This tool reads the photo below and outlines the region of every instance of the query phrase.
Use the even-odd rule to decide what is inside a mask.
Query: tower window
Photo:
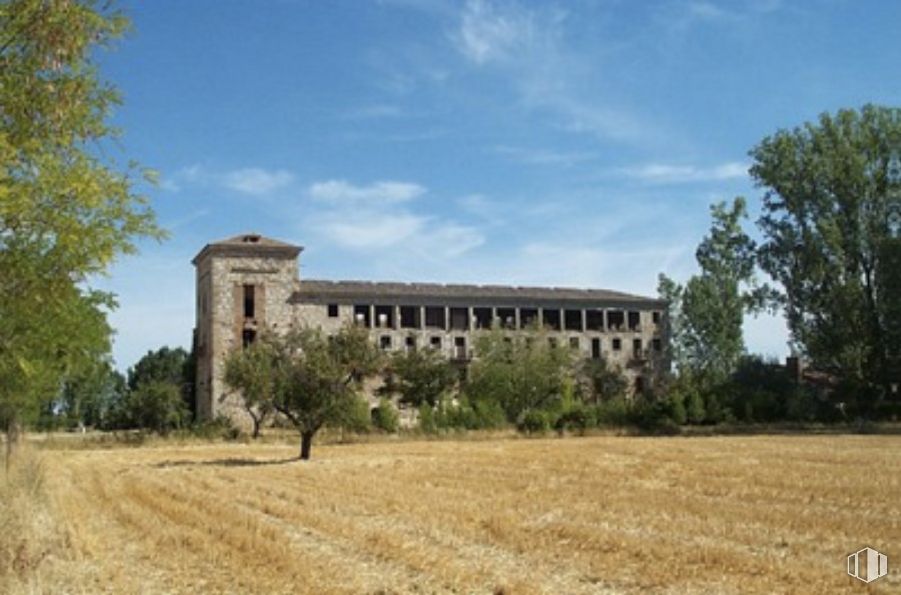
[[[256,337],[256,331],[252,329],[244,329],[242,332],[242,346],[246,348],[254,342]]]
[[[327,309],[328,317],[335,318],[339,316],[339,308],[338,304],[328,304]]]
[[[243,290],[244,318],[255,318],[255,289],[254,285],[244,285]]]

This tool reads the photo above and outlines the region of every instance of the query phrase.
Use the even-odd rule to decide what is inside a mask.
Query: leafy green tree
[[[372,410],[372,426],[387,433],[396,433],[400,426],[399,414],[396,408],[390,399],[384,397],[380,399],[378,407]]]
[[[425,403],[433,407],[448,393],[455,387],[459,378],[459,373],[452,363],[438,351],[433,349],[397,352],[393,353],[385,374],[390,380],[389,384],[391,392],[399,394],[401,402],[417,407]]]
[[[501,330],[496,329],[478,338],[475,348],[476,358],[471,367],[469,380],[464,390],[474,405],[481,401],[495,402],[501,406],[510,422],[517,423],[526,411],[534,409],[545,409],[559,402],[573,374],[573,355],[571,349],[551,343],[543,332],[533,331],[507,338]]]
[[[358,400],[358,388],[363,379],[378,372],[381,365],[381,355],[372,343],[366,330],[349,324],[333,336],[326,336],[319,330],[306,329],[294,331],[283,337],[273,336],[268,339],[276,348],[277,388],[273,404],[276,410],[291,422],[301,435],[300,459],[310,459],[313,436],[327,423],[340,423]]]
[[[686,406],[686,415],[689,422],[693,424],[700,424],[705,420],[706,414],[703,397],[701,395],[698,391],[691,391],[688,396]]]
[[[112,296],[88,288],[88,277],[104,272],[117,255],[134,250],[134,239],[139,236],[162,237],[145,199],[134,191],[135,179],[146,175],[131,164],[121,171],[108,141],[117,134],[106,121],[120,97],[114,88],[100,79],[95,63],[96,49],[107,46],[124,32],[128,22],[107,3],[99,7],[89,0],[9,0],[0,5],[0,277],[0,413],[12,447],[19,428],[49,395],[57,395],[62,379],[109,349],[109,329],[104,312],[115,305]]]
[[[61,399],[57,406],[59,414],[63,416],[67,427],[71,428],[79,426],[107,429],[113,421],[112,417],[114,412],[121,404],[127,392],[127,384],[124,376],[114,369],[109,359],[100,359],[76,374],[67,377],[64,385]]]
[[[760,266],[781,285],[780,304],[785,311],[794,347],[820,369],[836,374],[867,402],[873,403],[899,382],[897,360],[899,351],[896,313],[901,299],[898,277],[898,241],[901,218],[901,109],[868,105],[859,110],[843,109],[791,130],[781,130],[760,142],[750,153],[754,161],[750,173],[764,191],[762,216],[758,222],[765,239],[759,250]]]
[[[170,431],[184,426],[188,419],[188,412],[183,400],[179,387],[169,382],[158,380],[149,380],[138,385],[134,390],[130,390],[125,398],[124,411],[130,426],[154,431],[161,434],[166,434]]]
[[[181,394],[185,409],[192,415],[194,407],[193,390],[193,383],[195,371],[195,362],[189,353],[181,347],[172,348],[164,346],[155,351],[149,351],[130,368],[127,373],[129,390],[134,390],[141,385],[151,382],[165,382],[176,386]]]
[[[592,359],[584,359],[580,367],[580,373],[585,389],[587,400],[596,405],[604,401],[625,397],[628,387],[628,381],[620,368],[611,366],[604,358]]]
[[[240,391],[243,404],[253,423],[252,438],[259,438],[262,423],[274,412],[274,405],[278,381],[278,355],[272,343],[261,336],[261,340],[255,341],[246,347],[233,350],[226,358],[224,380],[233,389]]]
[[[741,222],[747,216],[745,200],[738,196],[730,206],[721,203],[711,206],[712,222],[710,233],[701,241],[696,254],[701,273],[690,278],[683,288],[664,275],[660,275],[659,291],[662,297],[669,300],[672,309],[669,314],[674,359],[681,369],[688,369],[709,379],[710,384],[724,380],[734,369],[745,349],[742,332],[743,317],[746,312],[755,312],[765,304],[768,288],[756,284],[754,275],[756,245],[742,229]]]

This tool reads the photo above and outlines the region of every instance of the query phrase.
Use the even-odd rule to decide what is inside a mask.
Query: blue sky
[[[140,255],[122,258],[98,285],[118,293],[120,308],[110,316],[117,333],[113,355],[121,369],[163,344],[189,347],[194,318],[194,273],[190,261],[205,243],[249,230],[303,245],[301,277],[318,278],[591,286],[654,295],[659,271],[682,281],[695,271],[694,250],[709,226],[708,205],[743,194],[756,214],[761,193],[747,177],[748,150],[765,136],[843,107],[901,103],[898,66],[901,62],[901,2],[788,0],[721,2],[699,0],[523,2],[417,0],[349,1],[161,1],[124,3],[135,31],[113,51],[99,55],[102,72],[125,96],[113,119],[125,131],[117,150],[162,174],[160,186],[147,190],[160,221],[173,235],[166,243],[142,242]],[[779,318],[763,317],[745,322],[749,350],[779,357],[787,354],[785,326]]]

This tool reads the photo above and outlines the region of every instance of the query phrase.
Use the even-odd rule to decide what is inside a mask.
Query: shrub
[[[629,407],[627,401],[623,398],[618,398],[605,401],[596,406],[595,411],[595,415],[598,426],[623,426],[629,424]]]
[[[393,404],[389,399],[384,398],[380,400],[379,406],[372,410],[371,415],[372,425],[376,428],[387,433],[396,433],[399,428],[399,415],[397,410]]]
[[[521,419],[517,424],[517,429],[521,432],[529,434],[534,434],[547,432],[551,426],[550,416],[548,412],[540,410],[529,410],[524,413]]]
[[[595,410],[589,407],[579,405],[575,405],[560,413],[554,424],[555,429],[562,433],[566,431],[584,433],[586,429],[596,426],[597,422]]]
[[[692,391],[688,396],[686,408],[686,414],[688,422],[692,424],[702,424],[706,417],[706,413],[703,399],[697,391]]]

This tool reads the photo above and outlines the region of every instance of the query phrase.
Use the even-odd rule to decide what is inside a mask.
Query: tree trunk
[[[305,431],[301,433],[301,443],[300,460],[309,460],[311,451],[312,441],[314,433],[310,431]]]
[[[253,428],[252,439],[258,439],[260,435],[260,429],[261,421],[256,415],[251,415],[253,422]]]
[[[13,414],[8,420],[6,430],[6,443],[5,466],[7,475],[9,472],[12,460],[19,445],[21,430],[17,417]]]

